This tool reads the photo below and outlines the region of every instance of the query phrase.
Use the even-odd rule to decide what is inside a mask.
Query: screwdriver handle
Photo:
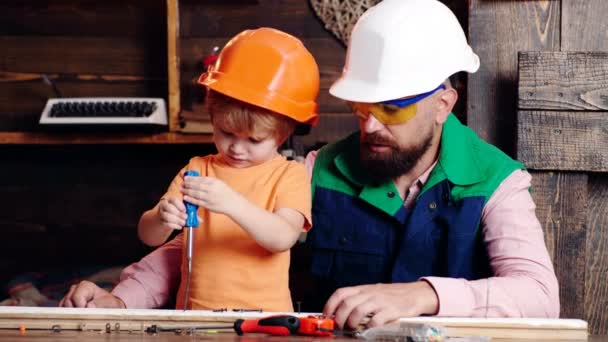
[[[320,317],[310,316],[308,317],[299,317],[300,325],[298,332],[299,335],[317,336],[333,336],[333,332],[335,329],[335,319]]]
[[[300,321],[297,317],[289,315],[278,315],[255,320],[253,319],[237,319],[234,324],[234,330],[239,336],[245,333],[263,333],[278,336],[285,336],[295,334],[297,333],[300,325]]]
[[[199,223],[197,214],[198,206],[188,202],[184,201],[184,202],[186,209],[187,217],[185,226],[187,227],[194,228],[198,227]],[[187,176],[200,176],[200,175],[197,171],[191,170],[189,170],[184,173],[184,177]]]

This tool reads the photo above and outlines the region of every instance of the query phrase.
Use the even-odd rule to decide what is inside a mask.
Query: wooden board
[[[417,317],[413,318],[400,318],[399,323],[422,323],[434,326],[442,327],[448,337],[483,336],[500,339],[505,338],[540,340],[586,340],[588,336],[587,329],[587,322],[577,319],[550,319],[528,318],[462,318],[440,317]]]
[[[28,329],[37,329],[52,330],[54,326],[58,326],[62,330],[105,330],[108,323],[112,330],[127,331],[144,331],[153,325],[169,328],[174,327],[199,327],[224,325],[229,327],[237,319],[258,318],[281,314],[286,314],[305,317],[310,313],[252,312],[217,312],[198,310],[185,311],[179,310],[114,309],[51,308],[34,307],[0,307],[0,329],[17,329],[21,323]]]
[[[152,325],[163,327],[199,327],[224,325],[229,326],[237,319],[258,318],[281,314],[286,314],[301,317],[312,315],[319,315],[319,313],[241,312],[217,312],[198,310],[189,311],[173,310],[109,309],[46,308],[28,307],[0,307],[0,329],[15,329],[22,325],[29,329],[39,329],[52,330],[54,326],[62,330],[103,330],[108,329],[112,331],[144,331]],[[454,337],[472,334],[484,336],[514,338],[545,338],[560,339],[565,336],[569,339],[587,337],[587,322],[580,320],[533,319],[518,319],[502,318],[488,319],[418,317],[416,318],[401,318],[398,323],[424,323],[445,328],[448,336]]]
[[[559,284],[560,300],[560,317],[569,318],[577,318],[584,317],[585,309],[585,268],[587,255],[585,251],[587,230],[587,173],[541,172],[531,171],[532,177],[532,195],[537,207],[537,216],[544,230],[545,242],[553,263]]]
[[[230,37],[246,29],[262,27],[272,27],[294,35],[305,40],[311,37],[332,37],[330,33],[324,30],[323,25],[314,15],[307,1],[303,0],[248,0],[208,1],[202,7],[200,1],[192,0],[180,0],[181,15],[182,37],[186,38],[193,37]]]
[[[584,110],[588,111],[603,110],[608,110],[608,88],[605,83],[608,78],[608,53],[604,52],[520,52],[519,57],[519,74],[518,95],[519,109],[566,110]]]
[[[531,111],[519,110],[518,115],[518,151],[517,158],[529,168],[539,170],[560,170],[608,172],[608,112],[568,112],[546,111]]]
[[[585,285],[585,318],[590,322],[591,327],[590,331],[594,333],[608,333],[608,212],[608,177],[604,174],[591,174],[589,177],[588,192],[589,190],[587,233],[586,251],[587,265],[585,273],[586,278]]]
[[[590,322],[590,332],[597,334],[608,334],[608,209],[606,200],[608,193],[608,183],[606,174],[595,174],[590,176],[589,189],[589,218],[587,224],[587,241],[586,290],[586,311],[585,318]],[[608,9],[608,2],[604,0],[561,0],[562,12],[562,51],[579,51],[608,52],[608,47],[606,36],[608,29],[608,23],[605,19]]]
[[[180,81],[181,77],[180,72],[179,42],[180,32],[179,0],[167,0],[167,63],[168,85],[168,108],[169,130],[174,132],[179,130],[179,114],[181,109],[180,90]]]
[[[477,132],[482,138],[513,155],[515,144],[516,110],[517,78],[517,52],[529,50],[559,50],[560,44],[560,1],[498,1],[470,0],[469,5],[469,42],[473,49],[480,56],[481,66],[478,72],[469,76],[467,110],[467,124]]]
[[[587,0],[583,1],[577,0],[561,0],[562,14],[561,27],[561,50],[566,51],[581,51],[608,52],[608,45],[606,41],[606,33],[608,30],[608,24],[605,19],[608,12],[608,2],[604,0]]]
[[[165,0],[150,0],[146,1],[134,0],[106,0],[102,2],[83,2],[75,6],[73,1],[62,0],[57,1],[22,0],[17,2],[3,0],[0,4],[0,21],[2,25],[2,34],[14,36],[28,36],[41,34],[48,36],[113,36],[118,37],[135,36],[144,37],[150,35],[160,37],[164,35],[165,29]],[[122,9],[118,13],[117,8]]]

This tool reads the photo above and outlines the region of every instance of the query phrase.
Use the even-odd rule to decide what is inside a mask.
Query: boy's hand
[[[182,200],[174,197],[167,198],[162,198],[159,203],[159,218],[163,225],[171,229],[180,230],[186,223],[187,215],[185,206]]]
[[[201,206],[213,212],[224,214],[228,214],[231,209],[238,207],[238,201],[243,197],[222,181],[213,177],[198,177],[186,176],[184,180],[182,191],[184,195],[184,200],[193,204]]]

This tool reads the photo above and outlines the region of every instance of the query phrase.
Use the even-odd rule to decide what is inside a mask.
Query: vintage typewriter
[[[167,129],[168,123],[167,112],[164,99],[158,98],[112,97],[101,97],[83,98],[54,98],[48,99],[38,123],[45,128],[49,128],[81,130],[146,130],[150,129],[157,130]]]

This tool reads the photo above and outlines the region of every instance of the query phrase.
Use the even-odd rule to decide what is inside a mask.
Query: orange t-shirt
[[[202,219],[198,228],[193,228],[193,248],[192,273],[189,304],[190,309],[216,309],[225,308],[262,309],[266,311],[293,311],[288,283],[290,256],[289,251],[272,253],[259,245],[242,228],[226,215],[210,212],[199,206],[198,214]],[[182,197],[181,190],[184,172],[188,170],[198,171],[201,176],[216,177],[258,206],[272,212],[280,208],[291,208],[303,214],[306,220],[304,229],[309,229],[311,225],[311,189],[309,177],[303,164],[286,160],[282,155],[259,165],[240,169],[231,167],[224,163],[218,155],[192,158],[188,166],[181,170],[171,183],[166,195]],[[182,279],[177,298],[177,309],[183,309],[187,270],[185,243],[182,261]]]

